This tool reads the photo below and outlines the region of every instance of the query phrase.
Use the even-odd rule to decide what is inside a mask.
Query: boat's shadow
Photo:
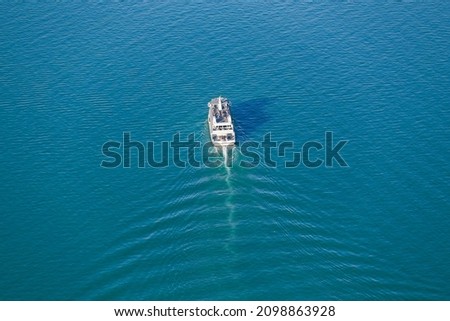
[[[262,98],[258,98],[234,103],[232,109],[235,126],[235,130],[237,138],[237,143],[252,139],[259,127],[260,127],[270,119],[267,108],[275,102],[277,98],[267,97]]]

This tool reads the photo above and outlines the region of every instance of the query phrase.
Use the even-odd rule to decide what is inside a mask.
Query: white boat
[[[213,98],[208,104],[209,110],[208,117],[208,121],[210,133],[211,140],[214,145],[222,146],[235,145],[235,135],[232,117],[230,107],[231,107],[231,103],[227,98],[219,96],[218,98]]]

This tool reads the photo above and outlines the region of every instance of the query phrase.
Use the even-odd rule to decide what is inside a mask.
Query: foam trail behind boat
[[[230,156],[228,153],[228,149],[226,146],[222,146],[222,152],[224,156],[224,166],[226,170],[226,174],[225,181],[227,185],[228,189],[228,193],[226,198],[225,205],[228,210],[228,223],[230,227],[230,242],[235,238],[235,230],[236,224],[234,220],[234,215],[235,207],[232,201],[233,195],[234,195],[234,191],[231,180],[232,173],[231,172],[231,167],[232,166],[228,166],[230,160],[230,165],[233,160],[233,150],[231,150]],[[233,252],[228,243],[226,245],[226,249]],[[229,160],[229,156],[232,158]]]

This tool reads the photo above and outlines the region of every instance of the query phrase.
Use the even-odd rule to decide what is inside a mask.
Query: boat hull
[[[230,109],[231,103],[225,98],[220,96],[217,98],[213,98],[208,104],[209,109],[208,118],[208,124],[210,135],[211,142],[216,146],[232,146],[236,143],[235,139],[235,135],[233,123]]]

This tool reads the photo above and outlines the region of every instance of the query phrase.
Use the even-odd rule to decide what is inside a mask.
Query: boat
[[[220,97],[214,98],[208,103],[209,110],[208,117],[209,130],[210,132],[211,141],[214,145],[221,146],[225,146],[234,145],[236,141],[233,122],[231,114],[231,102],[227,98],[219,96]]]

